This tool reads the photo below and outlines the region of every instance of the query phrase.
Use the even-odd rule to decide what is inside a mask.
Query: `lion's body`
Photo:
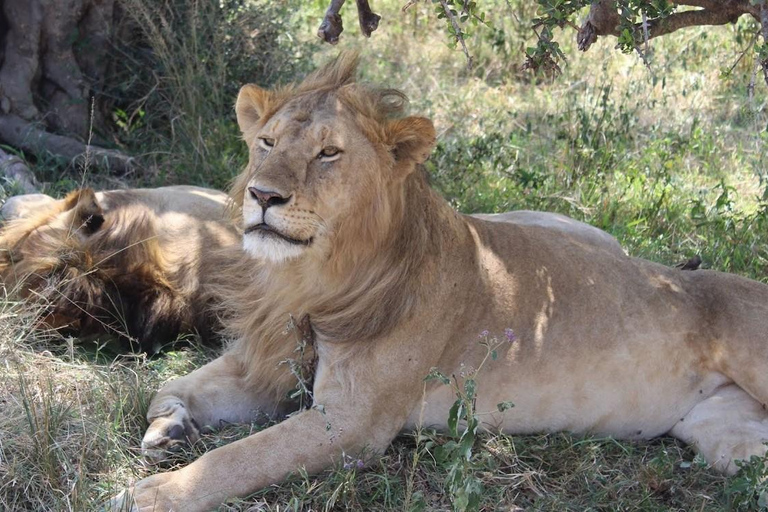
[[[246,85],[237,101],[238,120],[250,149],[250,162],[232,192],[242,210],[245,250],[254,258],[230,272],[230,306],[236,310],[229,328],[238,339],[222,357],[161,389],[148,411],[150,426],[142,444],[147,456],[162,457],[160,450],[198,435],[194,423],[215,425],[222,421],[245,421],[292,409],[286,396],[295,383],[284,360],[301,358],[295,348],[300,335],[287,324],[309,321],[316,341],[303,349],[317,357],[312,408],[245,439],[214,450],[181,470],[155,475],[136,484],[133,495],[139,510],[208,510],[230,496],[241,496],[276,482],[300,467],[315,472],[351,454],[383,451],[398,432],[423,424],[445,429],[455,391],[437,381],[424,381],[432,367],[461,380],[487,356],[479,336],[501,339],[496,359],[488,358],[477,376],[477,408],[486,429],[517,433],[566,430],[631,438],[647,438],[668,433],[690,442],[720,471],[735,472],[734,460],[765,453],[768,428],[768,286],[731,275],[707,271],[683,272],[626,256],[611,236],[561,216],[525,212],[475,217],[459,215],[431,189],[419,168],[434,143],[434,128],[425,118],[392,118],[392,93],[352,84],[353,62],[344,56],[297,87],[273,93]],[[499,413],[495,405],[510,400],[516,407]]]
[[[498,361],[488,361],[478,377],[478,411],[495,411],[498,402],[513,401],[515,408],[482,418],[488,427],[512,433],[567,431],[612,435],[623,438],[648,438],[667,433],[693,406],[729,380],[713,359],[719,313],[728,305],[714,303],[710,288],[720,288],[735,277],[706,271],[684,272],[629,257],[605,247],[586,244],[545,227],[496,224],[467,219],[469,233],[466,260],[459,265],[465,272],[445,273],[456,276],[450,284],[461,291],[462,301],[451,301],[449,307],[459,320],[444,326],[446,319],[435,310],[419,318],[441,318],[432,329],[445,329],[449,351],[437,365],[446,374],[458,373],[460,364],[476,367],[486,352],[477,339],[482,330],[503,342],[505,328],[513,329],[516,340],[498,347]],[[446,409],[456,398],[449,386],[437,386],[426,402],[423,424],[444,425]],[[768,292],[763,285],[741,279],[737,283],[764,294]],[[415,424],[421,412],[418,407],[412,410],[409,423]],[[768,312],[767,306],[758,306],[760,316]]]
[[[44,315],[41,326],[65,329],[80,335],[106,333],[137,340],[141,349],[153,352],[182,333],[197,331],[206,336],[212,333],[214,318],[210,310],[212,298],[209,281],[226,261],[236,259],[238,254],[222,251],[239,245],[239,236],[226,208],[227,196],[220,192],[194,187],[171,187],[93,192],[89,189],[78,190],[59,201],[39,195],[15,197],[2,211],[9,220],[0,232],[0,279],[8,291],[42,299]]]

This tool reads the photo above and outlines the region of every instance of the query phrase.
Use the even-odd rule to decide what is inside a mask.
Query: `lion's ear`
[[[64,200],[67,209],[72,211],[71,224],[75,230],[88,234],[92,234],[100,228],[104,221],[104,213],[102,208],[97,199],[93,190],[89,188],[72,191]]]
[[[390,122],[389,130],[390,138],[393,149],[394,158],[399,162],[407,160],[411,160],[418,164],[423,163],[429,156],[435,144],[436,138],[436,132],[431,120],[423,117],[408,117]]]
[[[244,133],[257,123],[260,118],[264,116],[268,109],[273,96],[272,92],[261,88],[254,84],[247,84],[241,88],[237,98],[235,109],[240,130]]]

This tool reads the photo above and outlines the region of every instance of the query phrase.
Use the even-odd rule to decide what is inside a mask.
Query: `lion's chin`
[[[256,259],[274,263],[283,263],[297,258],[301,256],[307,248],[307,245],[295,244],[270,235],[259,232],[245,234],[243,240],[243,247],[246,253]]]

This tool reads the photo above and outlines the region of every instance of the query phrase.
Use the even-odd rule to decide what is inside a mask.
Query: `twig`
[[[401,12],[405,13],[408,9],[417,3],[418,3],[419,0],[408,0],[408,2],[402,6],[404,7],[401,8]]]
[[[446,15],[449,19],[454,30],[454,34],[456,38],[456,40],[460,43],[467,60],[467,65],[468,69],[472,69],[473,65],[473,60],[469,53],[468,49],[466,45],[459,25],[447,4],[446,0],[440,0],[440,3]]]
[[[733,64],[728,70],[729,75],[732,72],[741,60],[751,49],[754,45],[760,32],[758,31],[753,34],[752,39],[746,48],[741,52],[736,60]]]
[[[94,111],[95,105],[95,97],[91,97],[91,104],[89,120],[89,126],[88,139],[86,145],[86,149],[83,167],[81,186],[83,186],[85,182],[90,166],[91,153],[91,149],[93,130]]]
[[[642,12],[642,25],[644,37],[645,53],[648,54],[649,50],[649,37],[648,24],[647,15],[645,9]]]
[[[760,20],[762,31],[763,43],[768,52],[768,0],[762,0],[760,7]],[[763,71],[765,83],[768,85],[768,55],[763,54],[763,58],[760,62]]]

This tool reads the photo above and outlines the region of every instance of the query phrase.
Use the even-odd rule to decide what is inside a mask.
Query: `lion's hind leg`
[[[259,396],[247,385],[239,359],[233,354],[228,353],[187,375],[167,383],[153,399],[147,413],[149,426],[142,440],[142,453],[149,460],[156,463],[165,459],[170,451],[181,445],[196,442],[200,436],[200,428],[207,426],[216,428],[223,423],[246,423],[274,417],[286,412],[284,404],[276,404]]]
[[[737,460],[749,460],[752,455],[763,456],[768,448],[764,443],[768,442],[768,413],[761,404],[736,384],[730,384],[719,389],[711,396],[698,404],[676,424],[670,432],[671,435],[690,444],[715,468],[727,474],[733,474],[738,471]]]

